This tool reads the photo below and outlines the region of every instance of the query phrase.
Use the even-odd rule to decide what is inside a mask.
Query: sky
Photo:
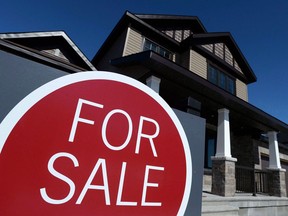
[[[288,124],[288,98],[287,94],[288,70],[286,66],[288,62],[288,0],[243,0],[239,1],[225,0],[122,0],[77,0],[49,0],[45,1],[37,0],[11,0],[1,2],[0,15],[0,33],[15,32],[50,31],[64,30],[72,40],[87,57],[91,60],[126,10],[134,13],[157,14],[185,15],[198,16],[208,32],[230,32],[257,77],[257,82],[249,85],[249,103],[259,108],[284,122]]]

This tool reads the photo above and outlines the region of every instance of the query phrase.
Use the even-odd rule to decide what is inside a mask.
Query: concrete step
[[[208,203],[203,202],[202,205],[202,216],[238,216],[239,214],[239,208],[234,206],[219,204],[214,205],[214,204],[210,202]]]
[[[202,216],[253,216],[257,215],[266,216],[287,216],[288,208],[288,197],[275,197],[257,194],[257,196],[253,196],[250,194],[237,194],[233,197],[223,197],[214,195],[210,193],[203,192],[202,199]]]

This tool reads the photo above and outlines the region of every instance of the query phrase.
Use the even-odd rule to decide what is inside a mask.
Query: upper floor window
[[[164,57],[170,59],[172,59],[172,52],[171,52],[155,43],[145,38],[144,40],[143,51],[150,50],[154,51]]]
[[[235,79],[234,79],[221,71],[218,69],[214,67],[209,64],[208,67],[208,81],[209,81],[220,87],[225,90],[235,95],[236,90],[236,86]]]

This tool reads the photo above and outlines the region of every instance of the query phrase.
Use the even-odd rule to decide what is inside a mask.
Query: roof
[[[36,32],[14,33],[4,33],[0,34],[1,45],[7,48],[12,49],[19,54],[24,55],[31,58],[33,55],[33,58],[38,57],[38,60],[41,57],[42,62],[49,64],[53,63],[58,62],[58,64],[66,65],[70,67],[79,68],[75,71],[84,70],[97,70],[67,35],[64,31],[51,31],[49,32]]]
[[[175,26],[183,28],[193,29],[193,33],[197,34],[201,33],[205,33],[207,32],[205,28],[197,16],[193,16],[175,15],[169,15],[149,14],[135,14],[135,16],[139,18],[148,24],[152,26],[157,29],[165,29],[174,28]]]
[[[129,26],[139,29],[139,31],[144,32],[155,39],[156,38],[163,44],[165,44],[165,48],[172,49],[170,50],[181,52],[185,49],[189,49],[191,45],[196,45],[197,51],[209,57],[213,56],[202,48],[198,45],[205,44],[219,43],[221,42],[227,45],[237,60],[237,62],[244,73],[244,78],[242,73],[235,74],[236,76],[247,83],[254,83],[257,79],[252,69],[247,61],[230,33],[208,33],[203,25],[197,16],[162,15],[156,14],[133,14],[127,10],[120,20],[116,25],[108,37],[92,60],[93,65],[97,65],[98,62],[120,34],[123,30]],[[181,42],[175,40],[164,33],[160,30],[167,29],[180,28],[185,28],[185,27],[193,29],[193,34],[185,40]],[[229,68],[234,71],[237,73],[235,69]],[[220,58],[217,60],[221,62]],[[229,67],[228,64],[225,66]]]
[[[144,31],[148,32],[151,36],[160,37],[163,42],[164,42],[166,46],[172,47],[175,49],[179,49],[180,47],[180,43],[176,41],[167,35],[163,33],[154,27],[150,25],[140,18],[134,14],[133,14],[128,11],[126,11],[107,38],[98,51],[92,60],[92,64],[97,65],[97,63],[102,57],[110,47],[123,30],[127,28],[128,26],[133,25],[134,28],[140,28],[142,32],[143,31]]]

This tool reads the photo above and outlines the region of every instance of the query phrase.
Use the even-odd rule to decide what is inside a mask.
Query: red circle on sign
[[[0,170],[1,174],[0,183],[0,211],[3,216],[14,215],[138,215],[183,215],[188,201],[192,177],[191,157],[187,139],[179,122],[172,110],[158,95],[146,86],[130,78],[112,73],[104,72],[87,72],[66,76],[55,80],[41,87],[28,96],[15,107],[3,121],[0,127],[1,134],[0,145]]]

